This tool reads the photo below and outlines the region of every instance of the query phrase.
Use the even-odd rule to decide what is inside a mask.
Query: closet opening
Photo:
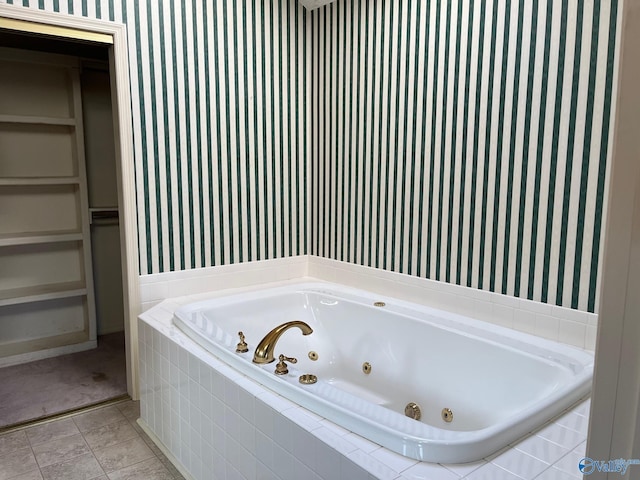
[[[117,146],[114,133],[114,113],[112,109],[109,45],[0,28],[0,136],[0,328],[0,430],[128,396],[128,380],[126,334],[127,325],[123,279],[120,222],[122,208],[118,188]]]

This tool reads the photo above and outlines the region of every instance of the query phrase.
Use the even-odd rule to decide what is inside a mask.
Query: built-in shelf
[[[0,47],[0,82],[4,93],[0,118],[0,239],[0,366],[7,365],[94,347],[96,343],[96,324],[86,174],[84,151],[83,112],[78,60]]]
[[[7,344],[0,344],[0,349],[4,353],[0,357],[0,368],[64,354],[72,353],[96,347],[96,340],[86,341],[86,332],[72,332],[44,338],[33,339]]]
[[[36,232],[9,234],[0,234],[0,247],[18,245],[27,245],[49,243],[54,243],[83,240],[83,236],[81,232],[73,231],[62,231],[60,232]]]
[[[36,125],[52,125],[75,126],[76,122],[74,118],[63,118],[39,116],[11,115],[0,114],[0,123],[14,123]]]
[[[35,185],[33,186],[42,185],[72,185],[81,183],[79,177],[72,177],[0,177],[0,186],[28,186]]]
[[[81,296],[87,294],[87,290],[83,282],[67,282],[61,283],[0,290],[0,307],[25,303]]]

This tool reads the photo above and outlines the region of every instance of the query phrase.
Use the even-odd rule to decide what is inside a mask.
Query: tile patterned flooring
[[[0,435],[0,480],[132,480],[136,479],[153,480],[165,480],[184,479],[181,475],[136,423],[139,413],[139,403],[128,400],[37,425],[24,428]]]

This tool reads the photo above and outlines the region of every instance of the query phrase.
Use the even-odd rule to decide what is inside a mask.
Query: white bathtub
[[[483,458],[535,429],[590,393],[594,356],[581,350],[465,317],[332,284],[302,283],[290,286],[268,289],[189,304],[175,311],[174,322],[183,332],[223,361],[258,382],[321,416],[400,454],[419,460],[443,463],[463,463]],[[254,349],[265,334],[278,325],[291,320],[303,320],[314,330],[305,337],[294,327],[282,335],[273,354],[298,358],[298,364],[289,364],[289,375],[281,376],[273,374],[277,361],[266,365],[252,363]],[[419,404],[422,416],[420,421],[404,416],[405,406],[411,402]],[[240,329],[245,335],[250,351],[240,354],[235,352]],[[297,378],[306,372],[316,375],[319,381],[312,385],[301,385]],[[447,423],[441,414],[446,407],[453,413],[453,421]],[[364,361],[372,365],[369,375],[363,372]],[[308,352],[316,352],[319,358],[312,362]],[[372,306],[379,301],[386,303],[383,307]]]

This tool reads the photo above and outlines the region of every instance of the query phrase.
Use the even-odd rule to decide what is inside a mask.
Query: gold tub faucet
[[[308,335],[313,332],[312,328],[304,322],[296,320],[294,321],[290,321],[276,327],[264,336],[256,348],[253,359],[253,363],[264,364],[269,363],[274,361],[274,351],[278,340],[283,333],[290,328],[297,327],[301,330],[303,335]]]

